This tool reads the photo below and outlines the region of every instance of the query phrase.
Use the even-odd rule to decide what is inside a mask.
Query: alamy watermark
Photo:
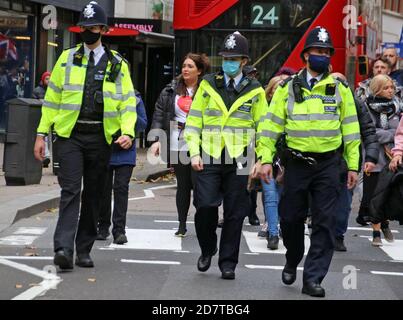
[[[347,290],[356,290],[357,288],[357,279],[358,281],[357,273],[358,269],[355,266],[351,265],[345,265],[343,269],[343,274],[348,274],[343,278],[343,282],[342,284],[344,289]]]
[[[42,8],[42,13],[44,16],[42,20],[42,27],[46,30],[56,30],[58,25],[57,18],[57,9],[55,6],[51,5],[47,5]]]

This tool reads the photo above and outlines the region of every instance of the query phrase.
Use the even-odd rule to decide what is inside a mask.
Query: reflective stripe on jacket
[[[52,125],[54,125],[54,129],[59,136],[69,138],[79,116],[80,111],[83,99],[84,86],[86,74],[87,58],[83,56],[81,66],[73,64],[74,55],[80,47],[80,45],[75,48],[65,50],[58,59],[52,73],[42,108],[42,116],[38,129],[38,133],[48,133]],[[123,60],[121,70],[114,83],[107,80],[110,73],[112,63],[108,61],[103,87],[104,114],[103,116],[104,132],[106,140],[109,144],[112,142],[112,135],[121,130],[122,135],[135,136],[134,130],[137,117],[136,112],[137,100],[135,94],[127,63]],[[116,52],[112,51],[113,57],[119,61],[122,59]]]
[[[344,156],[350,170],[358,170],[359,160],[360,131],[354,99],[351,90],[339,81],[328,75],[316,84],[312,90],[302,87],[303,103],[296,103],[293,88],[293,80],[287,82],[276,90],[269,108],[269,115],[267,119],[270,129],[261,133],[270,139],[268,155],[270,163],[276,150],[275,144],[281,133],[285,131],[287,134],[286,139],[288,147],[304,152],[322,153],[338,149],[344,142]],[[326,94],[327,90],[335,93]]]
[[[239,157],[247,146],[249,146],[256,133],[262,132],[264,124],[261,120],[266,118],[268,107],[264,91],[262,87],[258,86],[249,90],[246,88],[245,93],[241,94],[228,110],[223,100],[220,95],[207,80],[203,80],[200,85],[192,103],[190,111],[187,118],[184,136],[189,148],[190,156],[200,155],[200,147],[209,155],[217,159],[221,156],[222,150],[226,147],[230,156],[233,158]],[[268,139],[264,137],[256,140],[256,152],[259,157],[265,157],[261,152],[263,144],[268,143]]]

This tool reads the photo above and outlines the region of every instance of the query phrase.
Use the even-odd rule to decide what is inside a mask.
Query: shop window
[[[10,9],[10,1],[6,0],[0,0],[0,8],[6,9]]]
[[[33,37],[34,23],[34,17],[0,10],[0,130],[4,130],[5,126],[5,117],[6,101],[13,98],[20,97],[30,97],[32,92],[32,77],[33,55],[34,41]]]

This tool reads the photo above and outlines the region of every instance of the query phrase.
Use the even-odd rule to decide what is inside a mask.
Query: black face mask
[[[101,35],[101,33],[94,33],[89,30],[85,30],[84,32],[81,32],[81,37],[84,42],[88,45],[91,45],[95,43],[100,39]]]

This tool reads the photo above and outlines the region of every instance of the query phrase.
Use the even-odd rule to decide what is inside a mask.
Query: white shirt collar
[[[105,52],[105,50],[102,44],[102,42],[98,47],[92,50],[93,52],[94,50],[94,59],[96,65]],[[86,44],[84,44],[84,54],[87,58],[88,60],[91,49],[88,48]]]
[[[234,79],[234,86],[237,87],[239,83],[242,79],[243,78],[243,74],[241,71]],[[225,81],[227,87],[231,78],[226,74],[224,72]]]
[[[318,76],[314,77],[312,76],[308,70],[307,71],[307,82],[310,86],[310,83],[311,85],[310,80],[314,78],[317,79],[317,83],[318,82],[322,79],[323,75],[324,74],[319,74]]]

